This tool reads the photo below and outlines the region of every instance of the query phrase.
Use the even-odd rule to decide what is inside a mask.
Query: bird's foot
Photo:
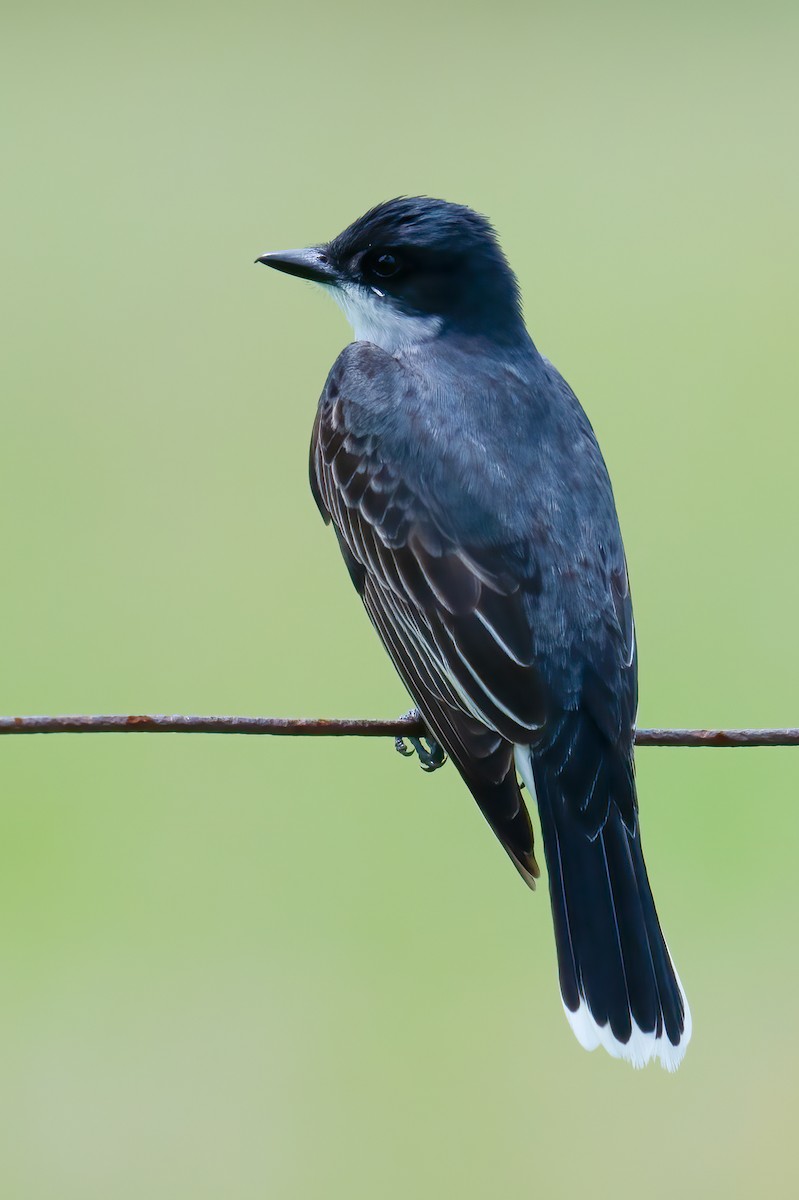
[[[404,736],[395,737],[395,751],[406,757],[413,757],[414,753],[418,756],[422,769],[428,773],[439,769],[446,761],[446,752],[431,736],[427,735],[422,738],[407,736],[407,743],[411,743],[409,749]],[[414,709],[403,715],[403,719],[421,719],[418,710]]]

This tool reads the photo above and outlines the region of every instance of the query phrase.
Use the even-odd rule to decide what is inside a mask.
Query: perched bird
[[[344,310],[356,335],[333,365],[321,396],[311,442],[310,483],[323,519],[332,524],[356,591],[434,740],[450,756],[494,832],[530,888],[538,875],[531,823],[517,776],[537,802],[548,874],[564,1010],[579,1042],[641,1066],[656,1058],[671,1071],[681,1062],[692,1029],[689,1009],[658,921],[642,853],[633,761],[637,692],[637,656],[627,567],[610,481],[590,423],[569,385],[536,348],[524,325],[517,282],[487,220],[469,208],[425,197],[395,199],[375,207],[327,244],[261,256],[257,262],[324,286]]]

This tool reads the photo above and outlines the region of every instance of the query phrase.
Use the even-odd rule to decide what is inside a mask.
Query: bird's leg
[[[410,744],[411,750],[407,747],[405,737],[399,736],[395,738],[395,750],[406,757],[412,757],[414,753],[418,756],[422,769],[427,772],[432,772],[444,765],[446,761],[446,754],[441,746],[427,734],[423,739],[408,735],[407,740]],[[414,709],[403,715],[403,719],[421,720],[419,710]]]

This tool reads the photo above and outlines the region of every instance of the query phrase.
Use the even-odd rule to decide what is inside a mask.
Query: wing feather
[[[322,399],[312,441],[311,468],[313,490],[324,513],[333,521],[343,546],[351,557],[350,572],[360,582],[364,604],[399,673],[452,756],[472,754],[477,730],[482,730],[493,755],[501,741],[532,741],[545,720],[544,688],[533,663],[533,639],[525,611],[521,584],[509,569],[501,548],[460,546],[437,525],[402,476],[399,465],[380,456],[375,438],[349,429],[347,398],[337,393],[334,399]]]
[[[423,711],[432,733],[462,768],[474,768],[475,758],[480,763],[482,777],[488,782],[500,783],[506,776],[511,766],[512,749],[504,739],[479,720],[468,718],[447,685],[439,687],[440,676],[430,669],[431,665],[423,644],[402,635],[403,622],[385,606],[386,597],[367,584],[364,594],[365,607],[399,674]]]

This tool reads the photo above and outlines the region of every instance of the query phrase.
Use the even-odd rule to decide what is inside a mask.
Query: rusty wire
[[[418,718],[407,716],[389,720],[177,715],[61,715],[0,717],[0,735],[104,733],[159,733],[358,737],[379,737],[424,736],[426,729]],[[799,728],[743,729],[657,729],[637,729],[635,739],[638,746],[726,747],[799,746]]]

